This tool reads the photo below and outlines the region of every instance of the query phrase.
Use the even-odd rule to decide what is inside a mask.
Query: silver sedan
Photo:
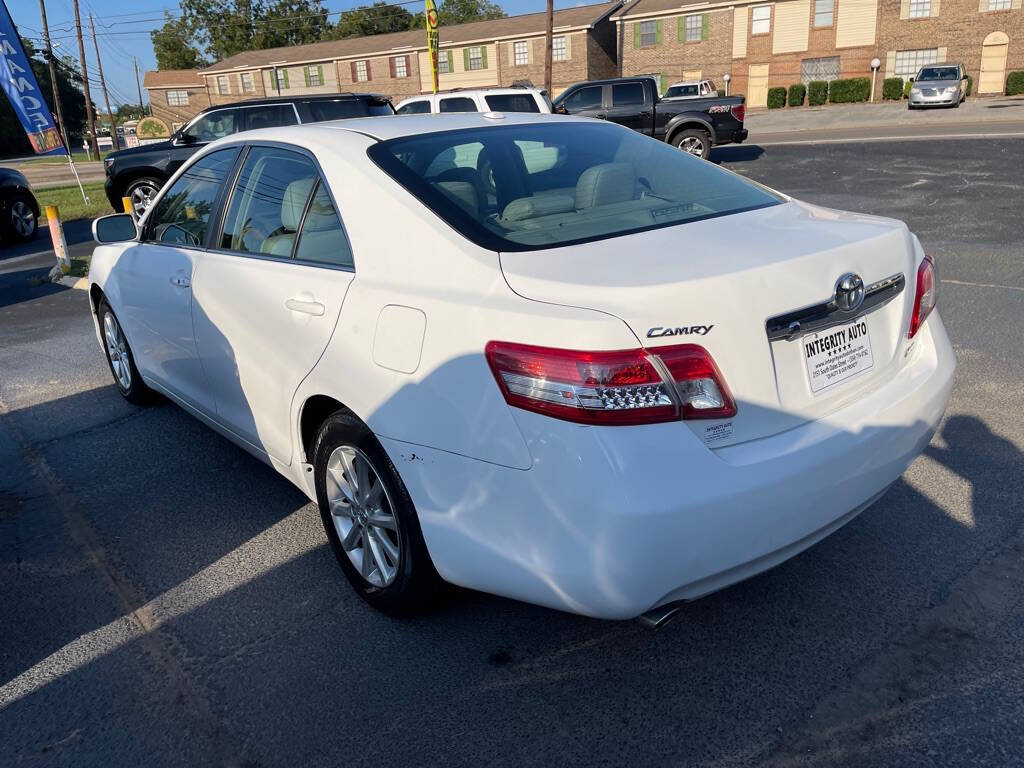
[[[966,98],[967,92],[968,76],[962,64],[943,64],[922,67],[913,81],[909,96],[908,109],[930,106],[939,106],[958,107]]]

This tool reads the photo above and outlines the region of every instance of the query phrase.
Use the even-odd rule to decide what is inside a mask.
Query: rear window
[[[395,114],[389,103],[380,101],[372,101],[365,99],[339,99],[337,100],[325,100],[309,101],[306,105],[314,122],[329,121],[331,120]]]
[[[423,114],[430,113],[430,105],[429,101],[423,100],[406,103],[397,110],[397,114],[401,115],[410,114]]]
[[[540,112],[536,99],[530,94],[496,94],[485,96],[485,100],[489,108],[493,111],[508,112],[531,113],[536,113]]]
[[[672,86],[666,91],[665,98],[681,97],[688,96],[698,96],[698,86],[696,83],[691,85],[678,85]]]
[[[463,97],[457,97],[455,98],[445,98],[440,101],[439,111],[442,113],[461,112],[477,112],[476,103],[471,98]]]
[[[761,187],[663,143],[614,125],[567,122],[485,127],[412,136],[381,142],[368,149],[371,158],[387,173],[456,230],[480,246],[497,251],[535,250],[607,238],[775,205],[782,199]]]

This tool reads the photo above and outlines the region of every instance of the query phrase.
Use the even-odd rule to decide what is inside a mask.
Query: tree
[[[207,0],[181,0],[182,16],[201,41],[206,52],[216,60],[222,60],[240,52],[267,48],[291,46],[317,42],[325,38],[330,25],[327,11],[320,0],[228,0],[223,3],[212,3]]]
[[[499,5],[488,0],[442,0],[438,7],[439,22],[441,26],[453,25],[482,20],[502,18],[508,16]]]
[[[121,104],[115,109],[117,121],[122,123],[128,120],[138,120],[145,116],[145,111],[139,104]]]
[[[175,19],[165,10],[164,15],[165,22],[161,28],[150,33],[158,69],[163,70],[186,69],[196,69],[208,66],[196,44],[196,31],[190,17],[185,16]]]
[[[362,6],[342,13],[329,34],[332,39],[375,35],[409,30],[422,21],[421,17],[414,15],[401,6],[391,5],[385,0],[378,0],[370,6]]]
[[[84,129],[85,119],[85,99],[80,87],[81,79],[80,74],[72,68],[68,68],[62,61],[55,60],[59,96],[67,130],[70,135],[69,142],[73,145],[80,145]],[[6,97],[0,97],[0,137],[5,153],[13,155],[31,153],[32,149],[25,132],[12,107]],[[45,101],[53,113],[52,90],[49,69],[41,53],[38,53],[29,41],[22,38],[22,42]]]

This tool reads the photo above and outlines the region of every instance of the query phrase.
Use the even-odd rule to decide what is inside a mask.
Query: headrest
[[[575,190],[575,206],[577,210],[631,200],[635,197],[636,178],[632,164],[623,162],[601,164],[587,169],[580,177]]]
[[[304,178],[292,182],[286,187],[282,201],[281,216],[282,226],[287,230],[294,232],[298,229],[315,178]]]

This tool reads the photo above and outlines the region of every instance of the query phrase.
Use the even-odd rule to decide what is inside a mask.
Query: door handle
[[[641,111],[638,116],[641,117],[645,118],[650,117],[651,113],[650,111]]]
[[[170,278],[171,284],[180,287],[190,287],[190,279],[179,275]]]
[[[606,119],[607,117],[606,113],[597,113],[593,116],[597,119]]]
[[[285,307],[290,310],[314,316],[323,316],[325,312],[325,306],[318,302],[291,298],[285,301]]]

